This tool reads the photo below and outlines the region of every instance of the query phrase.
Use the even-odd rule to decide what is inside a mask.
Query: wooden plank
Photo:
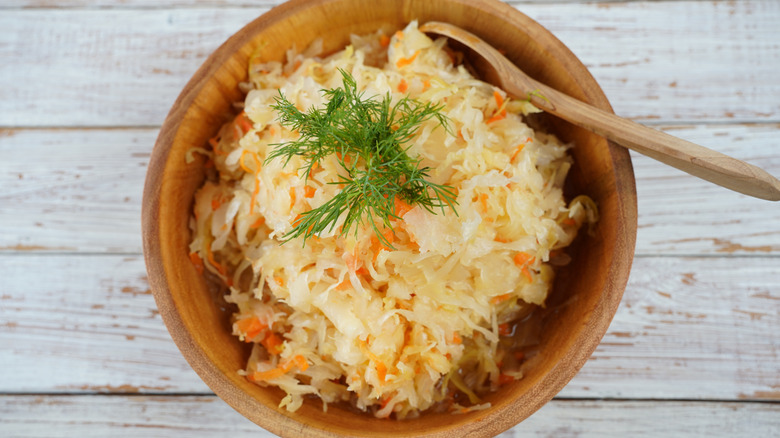
[[[18,0],[11,4],[0,4],[0,9],[30,9],[61,8],[102,9],[114,8],[121,9],[160,8],[195,7],[204,8],[209,7],[236,7],[259,6],[274,6],[285,2],[286,0],[169,0],[163,2],[152,0]],[[538,0],[500,0],[517,7],[529,4],[538,3]],[[585,3],[593,0],[556,0],[555,3]],[[600,3],[622,3],[641,0],[601,0]]]
[[[218,436],[268,438],[275,436],[246,419],[219,399],[212,396],[99,396],[61,396],[45,397],[12,395],[0,397],[0,415],[4,418],[0,431],[4,436],[23,437],[116,437],[158,436],[191,438]],[[657,437],[661,436],[690,437],[726,437],[743,436],[744,431],[750,430],[753,436],[776,436],[780,430],[780,405],[759,403],[711,402],[683,402],[663,403],[636,401],[587,401],[553,400],[525,421],[498,436],[505,438],[532,436],[575,437]]]
[[[0,130],[0,207],[0,252],[66,252],[141,253],[140,206],[146,167],[158,130],[137,129],[36,129]],[[777,254],[780,249],[780,230],[771,219],[777,217],[777,204],[746,197],[712,185],[642,156],[634,155],[639,205],[638,254],[667,254],[762,255]],[[761,166],[775,175],[780,175],[780,158],[776,146],[778,124],[742,125],[664,126],[665,131]]]
[[[0,183],[0,224],[0,251],[106,252],[141,253],[140,207],[146,169],[157,132],[153,129],[135,129],[125,130],[101,129],[97,130],[48,130],[0,131]]]
[[[624,299],[607,335],[583,370],[561,393],[561,397],[592,398],[711,399],[780,400],[780,280],[777,257],[712,257],[692,258],[640,257],[636,261]],[[93,255],[0,255],[0,322],[0,362],[4,371],[0,376],[0,393],[210,393],[207,387],[191,371],[170,338],[158,314],[146,282],[143,260],[140,256]]]
[[[207,393],[211,392],[194,373],[176,348],[162,322],[147,283],[142,256],[58,256],[17,255],[0,257],[0,290],[2,294],[0,310],[0,362],[4,371],[0,392],[83,393],[159,393],[184,392]]]
[[[632,156],[637,184],[638,213],[639,212],[636,254],[673,254],[762,255],[777,254],[780,250],[780,229],[774,219],[778,218],[778,203],[747,197],[699,179],[651,159],[632,152]],[[662,126],[663,130],[671,134],[754,164],[780,178],[780,154],[776,145],[780,124],[744,125]]]
[[[545,3],[515,4],[518,8],[550,29],[588,65],[621,115],[652,123],[696,121],[777,121],[780,117],[776,72],[780,70],[777,23],[780,18],[780,3],[773,0],[759,0],[746,2],[648,2],[551,4]],[[0,126],[159,126],[179,91],[207,56],[231,34],[268,8],[267,3],[259,7],[228,7],[157,9],[52,9],[43,14],[38,10],[7,10],[0,17],[0,57],[15,61],[0,65],[0,77],[13,87],[0,87]]]

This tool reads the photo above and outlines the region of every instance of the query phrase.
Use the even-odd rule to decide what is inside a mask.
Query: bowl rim
[[[164,268],[163,259],[167,256],[160,242],[160,229],[159,224],[162,177],[174,139],[189,107],[200,93],[204,85],[223,63],[246,44],[245,39],[273,24],[323,2],[315,0],[291,0],[272,8],[248,23],[211,53],[186,84],[167,115],[154,146],[147,171],[143,194],[142,211],[142,231],[144,255],[150,287],[162,318],[173,340],[191,367],[219,397],[244,416],[273,433],[283,436],[292,433],[302,434],[298,420],[261,404],[248,402],[246,393],[223,374],[187,329],[172,296],[169,286],[170,275]],[[500,433],[523,420],[539,409],[556,395],[583,366],[599,344],[616,312],[628,281],[636,240],[637,209],[635,179],[629,153],[626,149],[607,142],[614,165],[620,217],[617,222],[621,229],[616,232],[616,246],[624,256],[612,257],[608,279],[610,294],[602,293],[590,322],[599,336],[588,336],[584,331],[574,342],[580,348],[570,350],[565,365],[561,360],[543,378],[548,384],[522,419],[510,418],[493,408],[475,413],[475,420],[484,426],[483,431]],[[584,74],[578,81],[591,104],[612,113],[611,105],[590,72],[574,54],[551,32],[516,8],[497,0],[480,0],[492,9],[492,13],[502,14],[516,26],[533,35],[544,35],[547,42],[546,49],[555,52],[557,57]],[[305,436],[337,436],[335,431],[321,429],[307,432]],[[454,426],[421,436],[451,437]],[[446,0],[453,3],[470,4],[470,0]],[[384,436],[382,431],[374,431],[372,436]],[[265,421],[270,414],[276,421]],[[326,0],[325,2],[338,2],[347,0]],[[363,436],[354,431],[352,436]]]

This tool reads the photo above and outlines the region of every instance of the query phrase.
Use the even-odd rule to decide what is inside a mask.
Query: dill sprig
[[[301,156],[306,163],[299,169],[307,181],[315,165],[328,156],[335,155],[342,170],[337,181],[329,183],[343,187],[338,194],[317,208],[304,212],[293,224],[293,229],[284,236],[284,241],[303,236],[303,241],[323,231],[333,229],[341,216],[345,215],[340,234],[345,235],[354,227],[366,223],[371,226],[382,243],[391,246],[380,230],[378,223],[391,228],[390,218],[400,219],[395,212],[396,197],[411,205],[419,205],[434,214],[440,209],[443,215],[447,206],[456,214],[456,193],[452,187],[433,183],[427,180],[430,167],[419,167],[422,159],[410,157],[408,143],[422,123],[434,117],[451,134],[446,116],[441,113],[444,105],[423,104],[406,96],[392,106],[389,92],[381,99],[365,97],[357,91],[356,80],[348,73],[341,70],[343,87],[322,91],[328,100],[324,108],[311,108],[305,113],[299,110],[280,93],[272,107],[278,112],[280,124],[299,133],[298,140],[277,144],[265,161],[281,157],[286,158],[285,166],[293,156]]]

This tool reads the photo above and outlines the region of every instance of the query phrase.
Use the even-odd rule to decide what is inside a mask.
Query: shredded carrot
[[[275,333],[271,332],[260,342],[266,349],[269,353],[275,355],[281,353],[282,349],[283,340]]]
[[[235,126],[237,126],[242,134],[246,134],[248,132],[253,129],[253,125],[249,119],[244,111],[243,111],[237,115],[234,121]]]
[[[392,396],[388,396],[384,398],[383,398],[380,403],[380,409],[384,409],[390,401],[392,398]]]
[[[398,86],[398,91],[402,93],[406,92],[408,88],[408,84],[406,80],[402,78]]]
[[[485,123],[489,124],[502,119],[506,117],[507,111],[506,113],[505,102],[503,98],[500,93],[496,90],[494,90],[493,95],[494,99],[496,103],[497,107],[496,113]]]
[[[576,220],[572,218],[567,218],[562,221],[562,224],[570,226],[576,225]]]
[[[404,36],[404,35],[403,31],[399,30],[393,35],[399,40],[403,40]]]
[[[499,334],[503,336],[507,336],[511,334],[512,331],[510,326],[509,323],[501,323],[503,324],[499,324],[498,328],[499,330]]]
[[[247,150],[243,150],[241,155],[239,159],[239,164],[242,169],[247,173],[252,174],[259,172],[261,165],[257,158],[255,154]],[[253,160],[255,164],[256,171],[251,170],[245,163],[245,158],[248,154]]]
[[[462,344],[462,339],[460,335],[456,332],[454,332],[453,335],[453,343],[456,344]]]
[[[281,367],[277,367],[279,368],[274,368],[270,370],[264,371],[260,371],[253,373],[250,377],[250,381],[256,381],[261,380],[266,381],[274,379],[283,376],[288,371]]]
[[[506,109],[505,109],[497,113],[485,122],[488,124],[490,124],[497,121],[504,119],[506,116]]]
[[[220,136],[218,135],[209,139],[209,143],[216,155],[226,155],[227,153],[222,151],[219,147]]]
[[[294,205],[296,201],[296,192],[294,187],[291,187],[289,190],[290,197],[291,199],[290,203],[290,207],[291,209]]]
[[[431,86],[430,81],[426,79],[423,83],[423,91],[427,91],[430,87]]]
[[[498,382],[500,385],[504,385],[512,382],[515,381],[515,378],[511,376],[502,373],[502,374],[499,375]]]
[[[283,277],[277,276],[273,278],[276,284],[282,287],[284,287],[285,283],[285,279]]]
[[[207,255],[207,259],[212,266],[217,269],[217,270],[222,276],[226,276],[227,274],[227,268],[215,260],[212,252],[209,246],[206,246]]]
[[[512,240],[504,238],[497,236],[494,239],[494,241],[501,243],[508,243]]]
[[[312,198],[315,194],[316,190],[312,187],[310,186],[305,186],[304,189],[304,194],[305,198]]]
[[[250,226],[251,229],[255,229],[260,227],[261,226],[265,223],[265,219],[264,217],[260,217],[259,219],[252,224]]]
[[[462,141],[464,138],[464,137],[462,133],[462,129],[459,129],[457,133],[458,139],[459,137]]]
[[[309,365],[307,361],[303,355],[296,355],[291,359],[295,364],[301,372],[305,371],[308,369]]]
[[[493,304],[498,304],[505,301],[509,299],[511,295],[508,293],[502,295],[496,296],[490,299],[490,303]]]
[[[192,252],[189,256],[198,273],[203,274],[205,268],[204,265],[202,258],[199,256],[197,252]]]
[[[412,63],[416,58],[419,54],[420,52],[421,51],[417,50],[411,56],[407,58],[403,58],[399,59],[396,63],[397,68],[402,68]]]
[[[371,235],[371,248],[376,254],[382,249],[390,249],[385,243],[381,241],[377,235]],[[382,236],[388,243],[392,243],[394,239],[394,234],[392,229],[388,228],[383,228],[381,232]]]
[[[500,109],[503,104],[504,100],[500,93],[496,90],[493,91],[493,96],[497,106]]]
[[[345,262],[347,267],[349,271],[353,272],[357,272],[357,270],[361,267],[362,263],[358,256],[358,247],[356,246],[352,252],[345,252],[344,257]]]
[[[377,376],[380,382],[385,382],[386,380],[387,368],[385,364],[380,361],[376,364]]]
[[[524,252],[520,252],[514,256],[514,262],[517,266],[521,267],[521,272],[529,282],[533,282],[533,278],[530,272],[528,265],[535,262],[535,258],[529,254]]]
[[[268,328],[267,325],[263,324],[258,318],[253,316],[237,321],[237,326],[239,330],[245,333],[245,342],[250,342],[264,330]]]
[[[479,201],[480,201],[483,212],[483,213],[487,213],[488,209],[488,205],[487,202],[488,198],[488,194],[485,193],[481,193],[479,197]]]
[[[382,47],[388,47],[390,42],[390,37],[389,37],[385,35],[380,35],[379,42]]]
[[[394,200],[394,207],[395,211],[394,212],[395,216],[402,218],[409,211],[413,208],[412,206],[407,203],[401,198],[396,196]]]
[[[217,197],[212,199],[211,202],[211,207],[213,211],[215,211],[223,204],[224,200],[221,194],[220,193]]]
[[[520,143],[522,144],[518,145],[510,160],[510,162],[514,163],[514,162],[524,148],[525,147],[525,143]]]
[[[256,199],[259,193],[260,189],[260,182],[259,177],[255,176],[254,186],[253,191],[250,202],[250,214],[254,214],[255,205],[256,203]]]

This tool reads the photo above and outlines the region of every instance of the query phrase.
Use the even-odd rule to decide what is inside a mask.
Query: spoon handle
[[[534,105],[565,120],[603,136],[611,141],[693,175],[737,192],[762,199],[774,201],[780,200],[780,181],[761,168],[718,152],[640,124],[596,108],[538,82],[525,75],[515,65],[510,65],[520,73],[504,77],[505,84],[518,78],[519,83],[513,84],[518,89],[535,90],[527,94]]]

